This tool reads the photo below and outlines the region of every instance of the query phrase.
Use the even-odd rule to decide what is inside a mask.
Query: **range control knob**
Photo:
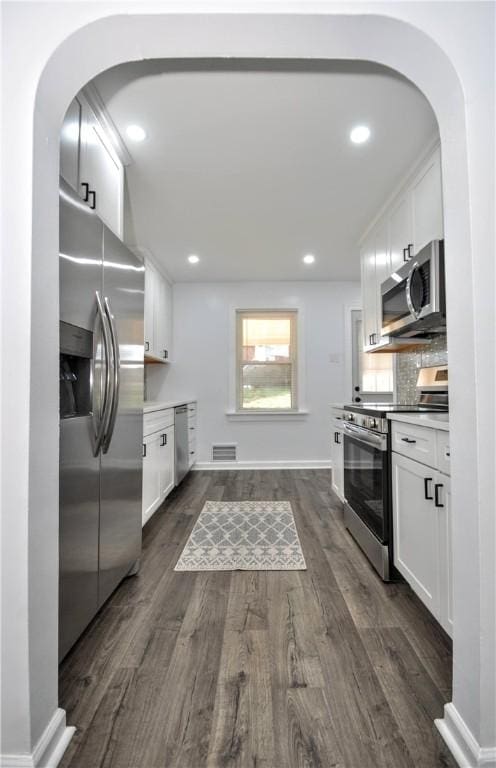
[[[351,422],[355,421],[355,417],[352,413],[348,413],[350,414],[347,414],[347,420]]]
[[[378,424],[377,423],[377,419],[375,418],[371,418],[369,422],[369,426],[372,430],[373,429],[377,428]]]

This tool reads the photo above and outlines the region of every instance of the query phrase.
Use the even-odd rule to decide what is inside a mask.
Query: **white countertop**
[[[146,413],[160,410],[164,410],[169,408],[173,408],[184,404],[196,402],[196,398],[184,398],[180,399],[166,401],[145,401],[143,408],[143,412]]]
[[[398,421],[411,424],[449,431],[449,414],[445,412],[439,413],[415,413],[391,413],[387,415],[387,418],[394,421]]]

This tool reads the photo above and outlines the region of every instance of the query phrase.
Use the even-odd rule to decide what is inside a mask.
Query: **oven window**
[[[344,495],[351,508],[383,543],[386,543],[387,485],[387,453],[355,439],[345,434],[344,439]]]
[[[396,286],[390,289],[387,293],[382,296],[382,324],[383,328],[400,320],[410,314],[406,299],[406,281],[403,281]]]

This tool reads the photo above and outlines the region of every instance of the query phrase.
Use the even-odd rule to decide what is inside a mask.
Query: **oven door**
[[[388,515],[388,470],[387,435],[379,435],[368,430],[344,422],[344,496],[348,504],[381,543],[387,544],[389,536]]]

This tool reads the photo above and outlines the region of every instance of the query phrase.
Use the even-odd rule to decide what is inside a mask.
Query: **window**
[[[237,411],[281,411],[296,410],[296,329],[297,311],[245,311],[237,310]]]

